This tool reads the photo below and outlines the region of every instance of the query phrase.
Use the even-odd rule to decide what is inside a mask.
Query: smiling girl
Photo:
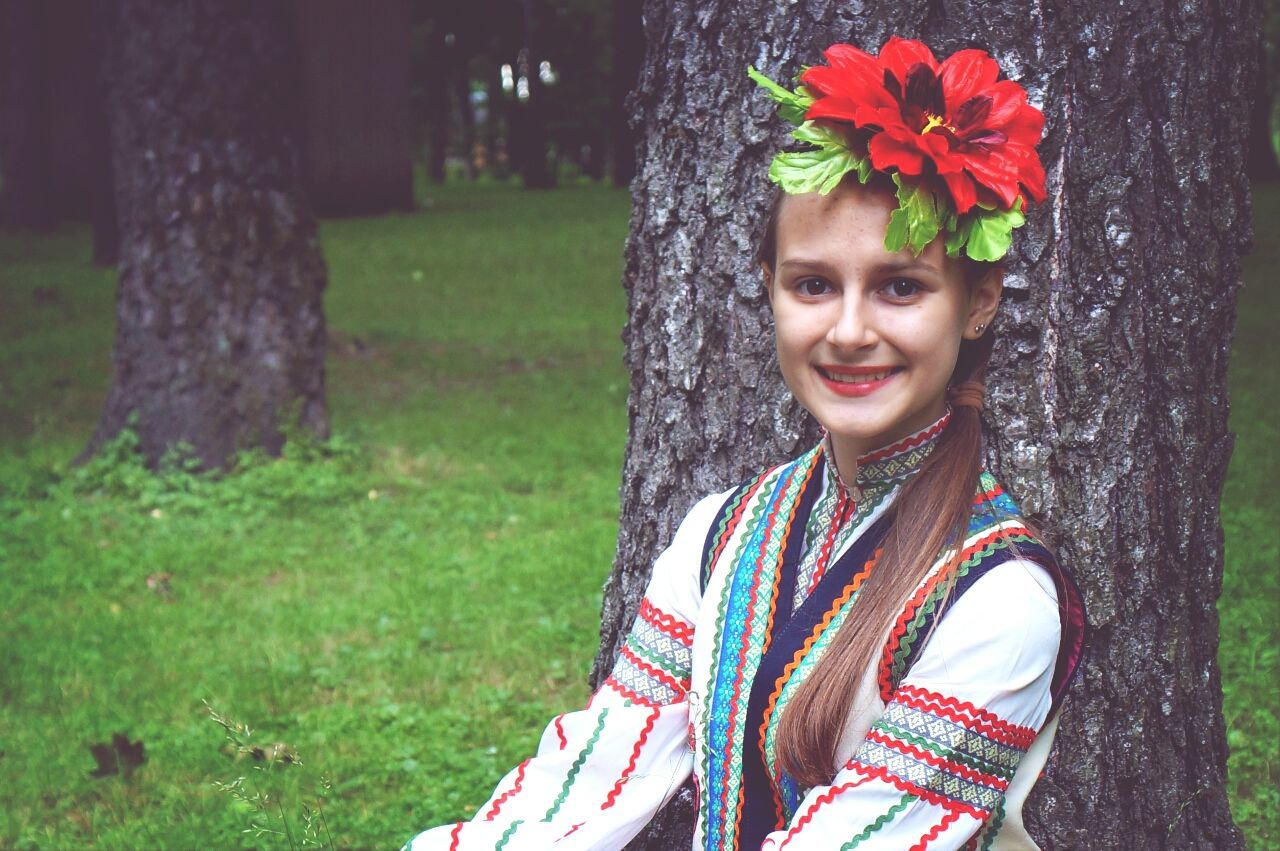
[[[621,849],[693,772],[697,794],[695,849],[877,849],[1036,848],[1020,821],[1021,805],[1049,755],[1059,707],[1080,655],[1084,616],[1075,586],[982,463],[980,411],[984,373],[1003,284],[999,264],[1028,199],[1043,200],[1043,173],[1034,152],[1043,118],[984,52],[964,50],[938,64],[924,44],[893,38],[875,56],[838,44],[789,91],[756,74],[809,148],[777,156],[769,174],[781,186],[757,253],[774,316],[779,366],[792,393],[826,430],[824,440],[799,458],[695,504],[659,560],[616,666],[585,709],[552,720],[535,755],[507,775],[473,820],[426,831],[411,842],[412,849]]]

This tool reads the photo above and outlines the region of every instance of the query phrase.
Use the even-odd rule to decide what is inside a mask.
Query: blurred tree
[[[556,174],[548,157],[547,108],[543,75],[539,73],[542,54],[543,3],[538,0],[520,0],[524,21],[523,46],[517,59],[517,102],[512,114],[512,148],[516,155],[516,165],[527,188],[550,188],[556,184]]]
[[[114,265],[118,244],[101,84],[98,21],[105,6],[86,0],[0,0],[0,38],[5,42],[0,54],[0,183],[0,224],[12,227],[47,228],[64,219],[91,219],[94,224],[94,262],[104,265]]]
[[[510,154],[511,164],[530,186],[553,186],[561,163],[571,163],[589,177],[602,178],[612,147],[614,82],[611,0],[480,0],[465,4],[437,4],[419,0],[415,3],[415,105],[425,125],[431,151],[427,172],[433,180],[443,180],[446,154],[469,159],[469,174],[481,163],[500,171],[502,151]],[[625,96],[638,65],[638,53],[623,75],[627,80],[618,96]],[[634,28],[627,34],[633,45],[638,37]],[[634,149],[633,141],[623,144],[627,151]]]
[[[875,49],[892,33],[924,38],[941,56],[974,44],[987,47],[1028,86],[1049,122],[1043,149],[1052,201],[1033,212],[1009,262],[998,346],[987,391],[991,464],[1077,573],[1086,594],[1091,623],[1090,652],[1062,719],[1056,752],[1024,815],[1046,848],[1239,849],[1224,786],[1227,756],[1218,668],[1216,610],[1223,566],[1219,500],[1231,446],[1227,425],[1227,358],[1250,223],[1244,148],[1261,26],[1256,0],[1088,2],[865,3],[648,0],[644,14],[648,50],[635,100],[641,145],[624,279],[630,302],[625,340],[632,377],[619,550],[604,600],[602,642],[592,680],[598,683],[611,667],[655,558],[692,502],[811,446],[818,434],[784,388],[775,367],[766,294],[750,259],[771,193],[765,174],[788,129],[743,72],[752,63],[776,79],[788,79],[833,41],[849,41]],[[691,797],[683,792],[633,848],[688,848]]]
[[[53,226],[55,218],[50,188],[53,172],[51,156],[48,78],[48,8],[42,0],[3,0],[0,4],[0,227],[44,229]]]
[[[1280,0],[1265,0],[1263,37],[1259,45],[1260,52],[1257,96],[1254,100],[1249,143],[1248,171],[1253,180],[1280,180]]]
[[[380,0],[374,7],[360,0],[294,0],[302,68],[304,160],[309,191],[316,213],[323,216],[366,215],[413,208],[413,162],[410,93],[411,14],[409,0]]]
[[[635,86],[644,55],[644,32],[641,12],[643,0],[612,0],[612,34],[613,52],[610,79],[610,126],[613,167],[612,179],[615,186],[628,186],[635,175],[637,134],[630,125],[631,112],[625,100]]]
[[[120,0],[112,5],[107,47],[110,128],[122,241],[112,382],[101,418],[84,454],[92,452],[136,415],[142,448],[153,463],[178,442],[188,443],[206,466],[226,464],[239,447],[258,446],[278,452],[286,427],[298,426],[322,435],[328,431],[323,376],[325,330],[321,301],[326,276],[310,208],[303,192],[297,144],[298,60],[289,0]]]

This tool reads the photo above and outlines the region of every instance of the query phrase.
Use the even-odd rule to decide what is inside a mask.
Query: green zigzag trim
[[[984,760],[939,747],[933,742],[894,725],[880,721],[873,726],[891,734],[895,737],[928,751],[946,760],[962,764],[980,772],[995,775],[1007,780],[1012,778],[1014,771],[995,765]]]
[[[760,479],[741,488],[740,490],[722,512],[714,540],[715,544],[707,555],[707,561],[702,567],[701,584],[704,591],[709,582],[712,571],[714,566],[712,562],[715,551],[719,546],[725,533],[729,522],[741,504],[754,489],[752,485],[758,485]]]
[[[762,477],[754,492],[754,497],[749,516],[744,515],[740,523],[748,523],[747,529],[753,529],[760,520],[760,516],[781,473],[788,465],[781,465],[770,474]],[[727,580],[723,585],[717,607],[711,651],[709,686],[714,686],[715,672],[719,669],[720,646],[729,594],[732,582]],[[706,829],[706,820],[710,805],[709,791],[704,783],[697,783],[699,800],[698,818],[704,833]],[[741,535],[730,565],[736,566],[741,559],[751,535]],[[705,724],[714,695],[709,690],[702,700],[699,722]],[[708,772],[709,748],[704,747],[702,755],[702,778],[706,777]]]
[[[765,732],[765,753],[767,770],[775,779],[779,774],[776,763],[776,736],[778,724],[787,704],[799,687],[810,674],[833,637],[841,627],[858,595],[854,594],[835,616],[791,674],[780,693],[768,726]],[[883,502],[889,493],[888,488],[875,495],[875,502],[864,501],[847,523],[847,528],[856,529]],[[829,557],[832,561],[836,560],[840,547],[833,547],[833,551]]]
[[[767,591],[776,583],[782,557],[784,539],[800,530],[791,530],[785,534],[785,518],[790,517],[812,472],[821,447],[817,447],[791,464],[787,474],[785,489],[779,498],[776,509],[779,524],[773,528],[763,544],[763,560],[768,569],[760,573],[756,579],[762,591]],[[765,651],[764,630],[774,603],[768,593],[762,593],[757,601],[755,609],[747,612],[750,658],[744,660],[744,667],[750,674],[748,682],[754,679]],[[730,800],[737,800],[742,781],[741,770],[743,755],[737,751],[732,778],[733,786],[730,790]],[[736,822],[726,823],[726,834],[736,843]],[[750,688],[744,697],[749,701]]]
[[[821,448],[820,444],[794,461],[779,466],[761,479],[755,490],[756,497],[749,518],[745,517],[740,522],[747,522],[748,533],[741,536],[730,566],[736,569],[754,532],[761,520],[762,514],[779,482],[792,470],[798,471],[802,465],[812,465]],[[732,578],[724,583],[718,603],[712,645],[712,656],[709,670],[711,674],[709,680],[713,685],[720,662],[720,647],[728,599],[732,586]],[[699,799],[698,817],[700,825],[705,833],[707,815],[710,805],[709,791],[704,784],[698,783]],[[704,698],[702,708],[702,720],[708,717],[714,694],[708,693]],[[709,749],[703,747],[702,764],[702,776],[706,778],[708,769]],[[787,494],[780,496],[780,507]],[[808,476],[800,476],[800,485]],[[796,481],[797,476],[792,476],[792,482]]]
[[[508,842],[520,825],[524,823],[523,819],[518,819],[513,822],[501,836],[498,842],[495,846],[495,851],[505,848]]]
[[[988,851],[992,848],[1003,823],[1005,815],[1005,799],[1002,795],[995,811],[988,822],[987,828],[983,831],[983,843],[979,851]]]
[[[667,659],[639,645],[628,638],[626,645],[638,656],[678,680],[686,679],[691,675],[689,670],[676,667]]]
[[[894,817],[906,809],[917,797],[907,792],[896,804],[870,824],[860,833],[841,846],[840,851],[850,851],[885,825]]]
[[[938,603],[947,591],[947,585],[956,582],[968,573],[969,569],[999,549],[1008,548],[1009,542],[1029,541],[1034,540],[1028,535],[1015,535],[997,539],[960,564],[953,580],[935,589],[917,611],[915,617],[909,622],[896,650],[890,670],[891,680],[895,687],[905,673],[905,665],[911,649],[918,637],[918,631],[925,621],[935,610]]]
[[[583,749],[573,763],[567,775],[561,790],[558,796],[541,821],[549,822],[558,811],[567,797],[570,788],[585,761],[597,742],[604,727],[609,710],[603,708],[596,726]]]

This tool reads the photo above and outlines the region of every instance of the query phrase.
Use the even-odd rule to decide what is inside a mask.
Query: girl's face
[[[783,376],[796,398],[830,432],[842,472],[848,476],[857,457],[926,427],[944,413],[947,384],[953,372],[962,338],[977,339],[977,324],[989,325],[998,305],[1002,281],[997,271],[972,286],[964,278],[962,262],[946,257],[941,238],[933,241],[917,258],[907,249],[893,254],[884,248],[884,235],[896,200],[885,192],[845,182],[827,196],[809,194],[786,197],[778,213],[775,268],[764,270],[775,321],[777,352]]]

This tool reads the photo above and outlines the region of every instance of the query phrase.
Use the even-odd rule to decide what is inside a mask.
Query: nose
[[[839,307],[828,330],[826,337],[828,343],[838,349],[855,349],[874,344],[877,338],[869,313],[869,307],[859,292],[846,289],[839,303]]]

